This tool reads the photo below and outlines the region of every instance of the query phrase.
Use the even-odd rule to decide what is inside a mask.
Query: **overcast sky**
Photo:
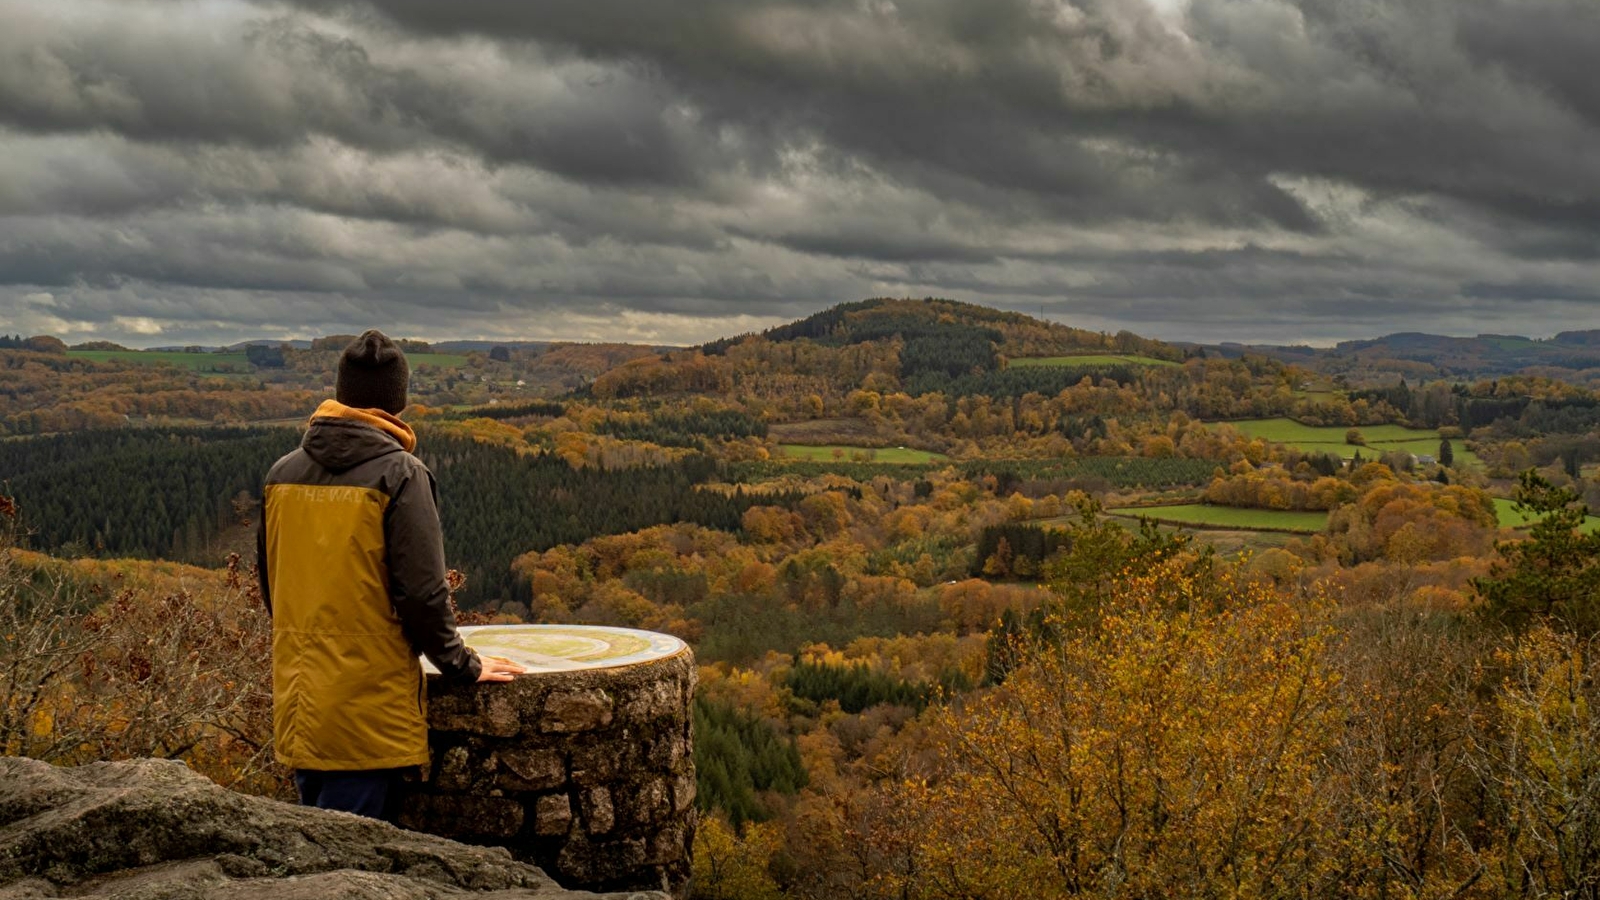
[[[148,345],[316,335],[374,325],[411,336],[600,339],[685,343],[757,329],[866,296],[941,296],[1037,313],[1074,325],[1175,339],[1327,342],[1407,330],[1548,334],[1600,326],[1600,6],[1588,0],[371,0],[347,3],[226,0],[0,0],[0,331]]]

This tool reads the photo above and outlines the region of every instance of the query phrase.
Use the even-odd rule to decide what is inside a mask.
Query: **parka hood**
[[[400,451],[413,451],[416,446],[416,437],[411,428],[397,418],[381,410],[357,409],[329,400],[322,403],[313,415],[301,446],[315,462],[333,473],[342,472],[380,456]]]

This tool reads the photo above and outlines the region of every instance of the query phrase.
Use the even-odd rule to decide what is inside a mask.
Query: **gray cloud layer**
[[[1176,338],[1326,340],[1400,330],[1549,332],[1600,324],[1600,84],[1589,74],[1600,47],[1600,8],[1590,0],[648,0],[261,2],[243,0],[0,0],[0,328],[149,343],[311,333],[375,323],[422,336],[488,335],[688,341],[749,329],[864,295],[942,295],[1037,311],[1075,324]]]

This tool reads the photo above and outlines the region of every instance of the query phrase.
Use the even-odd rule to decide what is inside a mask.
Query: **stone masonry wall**
[[[432,676],[428,683],[428,712],[433,763],[431,777],[405,799],[399,823],[405,827],[470,843],[504,846],[518,859],[539,865],[565,887],[601,891],[656,889],[681,897],[686,893],[696,816],[690,706],[697,674],[691,650],[670,657],[616,668],[524,675],[509,683],[450,686]]]

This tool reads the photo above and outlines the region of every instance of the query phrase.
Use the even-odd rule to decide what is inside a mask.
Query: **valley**
[[[434,472],[461,622],[591,624],[666,632],[690,643],[701,666],[695,712],[704,858],[736,858],[767,898],[874,897],[938,860],[966,879],[1033,871],[1007,847],[1050,845],[1032,810],[1074,817],[1085,857],[1106,853],[1118,795],[1174,819],[1141,831],[1147,866],[1173,865],[1178,845],[1221,866],[1257,867],[1273,845],[1278,875],[1368,892],[1385,860],[1403,857],[1427,885],[1453,884],[1521,852],[1505,784],[1556,791],[1566,774],[1503,767],[1520,743],[1593,726],[1592,713],[1538,705],[1597,622],[1591,580],[1600,567],[1600,492],[1600,397],[1585,385],[1536,374],[1370,379],[1255,353],[1227,354],[1120,333],[1111,335],[956,301],[877,299],[842,304],[777,328],[689,347],[524,342],[408,348],[417,454]],[[261,474],[300,439],[298,424],[330,390],[338,337],[214,354],[32,345],[0,350],[1,599],[10,599],[11,629],[72,662],[0,721],[3,750],[69,762],[132,753],[178,756],[221,782],[263,794],[288,790],[264,752],[261,655],[266,626],[249,578]],[[194,651],[205,676],[164,688],[149,679],[145,632]],[[1434,854],[1416,842],[1436,824],[1480,836]],[[964,868],[953,848],[981,848],[986,868]],[[1244,786],[1231,775],[1255,765],[1272,784]],[[1218,822],[1230,822],[1248,854],[1217,840]],[[1177,785],[1194,803],[1179,807],[1152,785]],[[1005,783],[1017,770],[1034,786],[1024,798]],[[1600,759],[1584,744],[1572,766]]]

